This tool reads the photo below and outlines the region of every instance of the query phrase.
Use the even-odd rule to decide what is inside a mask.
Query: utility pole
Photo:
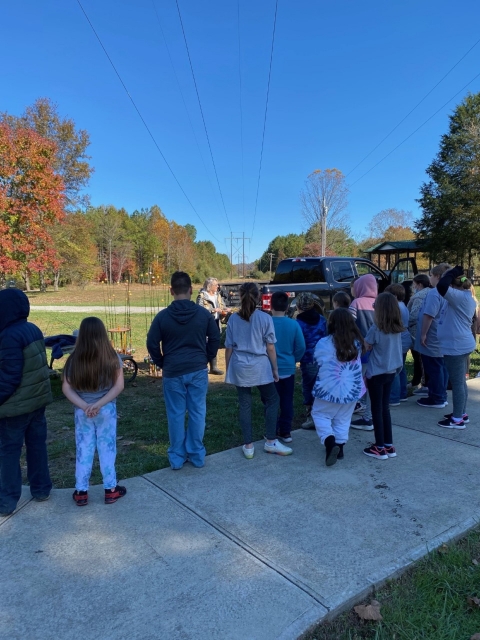
[[[274,254],[272,253],[270,253],[266,254],[270,256],[270,276],[271,278],[272,270],[272,262]]]
[[[326,204],[325,196],[324,195],[322,204],[321,225],[321,256],[324,257],[326,253],[326,224],[328,212],[328,208]]]
[[[245,277],[245,235],[243,231],[242,238],[242,274],[243,280]]]

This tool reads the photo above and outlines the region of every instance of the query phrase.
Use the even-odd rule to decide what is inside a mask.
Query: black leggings
[[[395,373],[390,373],[373,376],[367,380],[368,389],[370,396],[372,416],[375,436],[375,444],[379,447],[383,447],[386,443],[390,445],[393,444],[391,419],[389,405],[390,393],[392,384],[395,377]]]

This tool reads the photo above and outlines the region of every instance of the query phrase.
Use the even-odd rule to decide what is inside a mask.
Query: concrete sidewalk
[[[384,461],[369,459],[361,453],[373,434],[352,430],[343,461],[328,469],[324,465],[324,452],[314,431],[294,432],[294,455],[284,458],[266,455],[259,442],[254,460],[245,461],[239,448],[210,456],[201,471],[186,464],[181,471],[162,470],[125,481],[129,494],[114,505],[103,505],[103,487],[92,487],[89,506],[80,509],[73,504],[70,490],[55,490],[49,503],[33,503],[26,488],[21,506],[13,516],[0,520],[0,639],[118,640],[189,639],[247,640],[294,639],[320,618],[353,604],[370,590],[436,546],[468,530],[480,521],[479,463],[480,456],[480,380],[470,381],[470,423],[465,431],[452,431],[435,426],[444,411],[417,407],[414,398],[392,410],[397,458]]]

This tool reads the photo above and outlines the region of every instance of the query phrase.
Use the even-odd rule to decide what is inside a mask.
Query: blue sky
[[[72,118],[91,135],[90,153],[95,171],[88,188],[93,205],[110,203],[130,211],[158,203],[168,218],[197,226],[199,239],[211,239],[220,251],[228,251],[224,240],[232,232],[252,238],[246,252],[250,261],[260,256],[273,236],[303,230],[299,194],[307,175],[315,169],[336,167],[349,176],[349,210],[353,232],[363,234],[372,215],[390,206],[419,213],[416,200],[427,167],[437,152],[440,136],[447,131],[449,113],[468,91],[480,92],[480,77],[402,146],[365,177],[360,177],[480,72],[480,43],[418,108],[356,171],[348,173],[423,97],[479,38],[480,5],[474,1],[353,0],[330,3],[311,0],[279,1],[263,162],[255,226],[253,222],[264,114],[275,0],[178,0],[230,226],[221,203],[185,50],[175,0],[155,0],[159,23],[152,0],[82,0],[82,4],[161,149],[201,219],[194,213],[163,161],[104,54],[76,0],[24,0],[2,4],[0,109],[18,115],[38,97],[47,96],[57,103],[61,114]],[[241,120],[243,124],[243,173],[242,169]],[[238,35],[240,26],[240,66]]]

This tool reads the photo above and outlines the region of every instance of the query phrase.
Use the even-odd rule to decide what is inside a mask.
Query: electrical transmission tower
[[[245,241],[249,241],[251,239],[245,237],[245,233],[243,231],[241,236],[239,233],[241,232],[231,232],[230,238],[226,238],[230,240],[230,251],[231,273],[231,278],[233,278],[233,266],[236,259],[237,265],[237,276],[240,277],[240,269],[239,265],[241,257],[242,261],[242,277],[245,278]]]

